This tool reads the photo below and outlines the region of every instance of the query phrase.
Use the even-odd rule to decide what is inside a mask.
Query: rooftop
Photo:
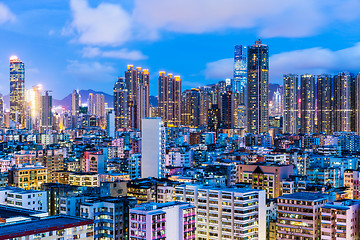
[[[74,227],[83,225],[92,224],[93,220],[86,219],[74,217],[64,216],[55,216],[53,217],[49,217],[37,220],[28,221],[11,224],[0,226],[0,239],[6,239],[24,236],[31,235],[39,233],[48,232],[50,228],[52,231],[57,230]]]
[[[330,198],[329,197],[329,195],[327,194],[311,192],[295,192],[297,193],[290,194],[286,194],[277,198],[282,199],[299,200],[308,201],[316,201],[326,199]]]

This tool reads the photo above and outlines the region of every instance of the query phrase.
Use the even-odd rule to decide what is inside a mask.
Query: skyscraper
[[[4,125],[4,103],[3,96],[4,95],[0,94],[0,127],[3,127]]]
[[[21,124],[24,129],[26,126],[26,121],[25,90],[25,70],[24,63],[16,56],[12,56],[10,59],[10,118],[14,121]]]
[[[355,132],[356,130],[357,135],[360,135],[360,94],[356,94],[355,97],[355,103],[356,119],[355,123],[356,127]],[[360,91],[360,73],[358,73],[356,77],[355,84],[355,89],[354,89],[356,93],[359,93]]]
[[[209,109],[208,110],[208,124],[207,122],[208,130],[216,132],[215,131],[220,128],[221,116],[221,114],[217,104],[212,104],[211,108]]]
[[[71,115],[74,116],[78,116],[79,114],[80,100],[80,96],[78,92],[79,91],[73,90],[71,97]]]
[[[94,113],[96,116],[103,117],[104,119],[105,115],[105,98],[103,94],[97,94],[95,95],[94,108],[95,109]]]
[[[315,76],[313,75],[301,75],[301,79],[300,102],[301,100],[300,107],[300,133],[303,134],[310,134],[315,132]]]
[[[331,134],[333,131],[333,110],[332,112],[333,103],[332,99],[333,95],[333,85],[332,76],[327,74],[317,75],[317,126],[318,132],[323,132],[327,134]]]
[[[284,91],[283,98],[283,133],[296,134],[298,134],[298,75],[292,74],[288,74],[290,75],[284,75],[283,78],[283,87]]]
[[[352,95],[352,91],[354,79],[352,75],[348,73],[341,72],[336,76],[334,78],[334,128],[335,132],[348,132],[352,131],[352,115],[353,107],[352,100],[353,102]]]
[[[269,128],[269,105],[268,101],[269,89],[269,49],[267,45],[263,44],[261,40],[255,42],[255,44],[248,47],[247,70],[247,124],[248,132],[256,134],[263,133],[267,133]]]
[[[246,95],[247,73],[247,47],[245,46],[239,45],[235,45],[234,58],[234,66],[233,87],[233,92],[239,92],[240,94],[240,98],[239,96],[240,101],[239,104],[241,105],[245,105],[246,103]]]
[[[200,96],[199,89],[193,88],[190,90],[185,90],[182,94],[182,98],[181,109],[182,107],[181,114],[181,121],[182,125],[195,127],[199,126],[200,121],[200,110],[199,106],[200,102]]]
[[[113,92],[114,90],[114,102],[115,122],[115,130],[119,129],[120,128],[127,128],[128,126],[128,98],[127,94],[128,92],[124,78],[119,77],[117,82],[114,85]]]
[[[89,93],[88,100],[88,112],[89,114],[93,114],[94,116],[95,112],[95,101],[93,93]]]
[[[229,129],[233,128],[233,96],[231,91],[226,91],[228,92],[223,92],[221,95],[221,127],[225,129]]]
[[[164,124],[161,120],[161,118],[144,118],[142,122],[142,137],[141,150],[142,154],[141,165],[141,174],[142,178],[153,177],[160,178],[164,177],[165,157],[165,147],[166,137]]]
[[[177,126],[180,125],[181,117],[181,80],[180,76],[173,77],[173,75],[169,73],[166,77],[164,70],[159,73],[159,114],[163,121],[168,125],[173,125]]]
[[[210,86],[204,86],[199,88],[200,92],[200,107],[199,105],[200,110],[199,117],[200,117],[199,124],[204,126],[208,124],[208,110],[212,108],[211,107],[213,102],[213,96],[214,94]]]
[[[52,96],[50,95],[50,91],[45,91],[45,95],[42,96],[41,107],[41,125],[42,131],[44,131],[52,129],[53,123],[52,104]]]
[[[147,69],[141,70],[141,67],[133,68],[133,65],[127,65],[128,68],[125,72],[125,84],[127,88],[127,93],[128,101],[127,99],[128,109],[128,127],[137,129],[141,129],[141,122],[142,118],[145,118],[149,116],[149,72]]]

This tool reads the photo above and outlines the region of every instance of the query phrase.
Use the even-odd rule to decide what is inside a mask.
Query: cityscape
[[[281,82],[274,80],[272,61],[279,61],[272,53],[271,38],[259,34],[251,42],[236,38],[237,44],[229,47],[231,74],[227,77],[218,77],[216,81],[188,82],[189,74],[181,74],[181,63],[178,70],[170,71],[165,57],[163,70],[157,71],[133,58],[127,58],[120,71],[112,75],[112,80],[98,83],[98,88],[90,89],[86,82],[82,82],[81,88],[75,88],[71,80],[64,80],[60,88],[45,81],[34,83],[32,61],[26,62],[21,54],[6,56],[0,53],[0,58],[6,58],[6,86],[0,87],[0,178],[0,239],[25,240],[39,239],[50,240],[86,239],[107,240],[228,240],[360,240],[360,68],[338,64],[335,69],[321,68],[309,72],[300,67],[290,72],[284,67]],[[119,13],[118,4],[102,3],[96,8],[91,8],[87,0],[70,0],[71,8],[106,9],[110,13]],[[0,1],[0,26],[3,15],[13,22],[10,10]],[[100,56],[103,46],[99,45],[93,56]],[[66,93],[63,99],[54,98]],[[112,30],[106,28],[102,34]]]

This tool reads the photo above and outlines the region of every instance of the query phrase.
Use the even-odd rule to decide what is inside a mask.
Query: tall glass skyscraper
[[[246,95],[247,73],[247,47],[245,46],[239,45],[235,45],[234,58],[234,72],[232,88],[233,86],[233,92],[239,92],[240,94],[240,105],[245,105],[246,103]]]
[[[25,70],[24,63],[16,56],[12,56],[10,59],[10,118],[14,121],[21,124],[24,129],[26,126],[26,115],[25,110],[26,112],[25,103]]]
[[[247,76],[247,128],[249,133],[258,134],[263,133],[267,133],[269,128],[269,104],[268,100],[269,92],[269,50],[268,46],[264,44],[263,45],[260,39],[259,41],[255,41],[255,44],[248,47]]]

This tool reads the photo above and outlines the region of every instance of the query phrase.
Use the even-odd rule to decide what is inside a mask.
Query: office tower
[[[300,133],[303,134],[310,134],[315,132],[315,76],[313,75],[301,75],[300,80],[301,78],[300,101],[301,101],[300,106]]]
[[[175,187],[175,201],[185,201],[197,207],[196,230],[196,239],[202,240],[211,239],[266,239],[266,198],[265,191],[256,189],[236,188],[217,188],[210,186],[197,185],[193,184],[189,185],[181,185]]]
[[[231,91],[226,91],[228,92],[223,92],[221,95],[221,127],[225,129],[229,129],[233,128],[233,96]]]
[[[332,99],[333,95],[333,89],[332,76],[327,74],[317,75],[317,126],[318,132],[322,132],[327,134],[331,134],[333,131],[333,120],[332,122],[333,113],[332,109],[333,103]]]
[[[278,211],[277,218],[277,239],[320,239],[321,233],[321,208],[329,201],[329,195],[311,192],[295,192],[297,193],[283,195],[277,198]],[[293,227],[295,226],[302,226],[300,227]]]
[[[206,126],[208,123],[208,110],[211,108],[213,100],[213,96],[214,94],[210,86],[204,86],[199,88],[200,92],[200,104],[199,109],[200,107],[199,118],[199,124],[202,126]]]
[[[334,132],[352,132],[352,113],[353,109],[352,98],[352,91],[354,79],[352,75],[348,73],[341,72],[336,76],[334,78],[334,110],[333,108],[334,116]]]
[[[142,70],[138,66],[135,70],[132,65],[128,65],[128,69],[125,72],[125,85],[127,89],[128,121],[128,127],[130,128],[141,129],[141,124],[142,118],[145,118],[149,116],[149,71],[146,69]]]
[[[17,56],[11,56],[10,59],[10,118],[17,123],[21,124],[22,128],[26,128],[26,117],[25,94],[25,69],[24,64]]]
[[[174,125],[176,126],[180,125],[181,117],[181,79],[179,75],[174,77],[171,73],[166,76],[164,71],[160,71],[159,74],[159,115],[162,119],[167,125]]]
[[[71,115],[74,116],[78,116],[79,114],[80,98],[80,96],[78,92],[79,91],[73,90],[71,97]]]
[[[0,94],[0,127],[3,127],[4,125],[4,103],[3,96],[4,95]]]
[[[165,155],[165,145],[166,137],[164,124],[161,120],[161,118],[144,118],[142,122],[142,134],[141,151],[142,155],[141,164],[141,172],[142,178],[153,177],[159,178],[164,177]]]
[[[134,208],[130,209],[130,239],[151,239],[191,240],[195,240],[195,207],[185,202],[169,202],[167,203],[147,203],[137,206]]]
[[[208,123],[207,121],[208,130],[214,132],[218,129],[220,128],[221,118],[221,114],[217,104],[212,104],[211,108],[209,109],[208,110]]]
[[[246,95],[247,73],[247,47],[245,46],[239,45],[235,45],[234,58],[234,66],[233,87],[233,92],[237,92],[241,95],[239,97],[240,101],[239,104],[241,105],[245,105],[246,103]]]
[[[181,114],[181,119],[182,125],[189,126],[198,127],[200,122],[200,110],[199,106],[200,102],[200,94],[199,89],[193,88],[190,90],[186,90],[182,93]]]
[[[117,130],[120,128],[127,128],[128,126],[128,98],[127,94],[128,92],[124,78],[119,77],[117,82],[114,85],[113,92],[114,90],[114,102],[115,122],[115,130]]]
[[[267,133],[269,128],[269,105],[268,101],[269,91],[269,50],[268,46],[264,44],[263,45],[260,39],[259,41],[255,41],[255,44],[248,47],[247,70],[247,120],[247,128],[249,133],[259,134],[260,133]]]
[[[356,114],[355,123],[355,130],[358,136],[359,134],[360,136],[360,94],[355,94],[355,110]],[[355,93],[360,93],[360,73],[358,73],[355,80]]]
[[[283,133],[294,134],[298,134],[298,75],[293,74],[283,75],[283,92],[284,90],[283,97]]]
[[[41,125],[42,131],[51,130],[53,125],[52,103],[52,96],[50,95],[50,91],[45,91],[45,95],[42,96],[41,107]]]

